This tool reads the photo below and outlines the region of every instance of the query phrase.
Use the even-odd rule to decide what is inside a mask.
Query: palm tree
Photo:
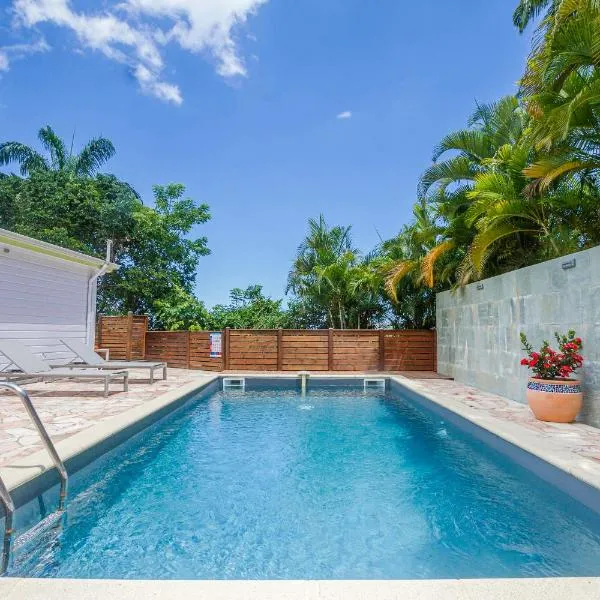
[[[521,82],[521,92],[532,118],[531,137],[544,155],[526,169],[526,175],[534,180],[531,187],[543,192],[559,180],[572,179],[584,184],[592,179],[596,186],[600,169],[600,51],[600,2],[596,0],[565,0],[553,3],[546,17],[540,26],[539,41],[534,47],[528,62],[527,70]]]
[[[400,282],[409,275],[418,283],[433,288],[438,281],[463,284],[479,277],[481,273],[473,263],[470,248],[478,232],[475,221],[466,217],[474,199],[471,194],[482,176],[488,173],[498,153],[507,147],[517,146],[522,138],[528,121],[527,115],[515,97],[509,96],[494,103],[478,105],[468,122],[468,128],[448,134],[434,150],[433,165],[424,172],[419,184],[420,201],[415,207],[415,224],[404,231],[402,237],[409,242],[404,257],[389,266],[386,288],[392,300],[398,301],[395,290]],[[448,154],[451,156],[439,161]],[[438,269],[439,260],[442,266]]]
[[[56,171],[65,172],[77,176],[89,177],[97,173],[101,166],[115,154],[115,149],[111,141],[103,137],[91,139],[78,154],[73,154],[72,149],[67,150],[65,143],[53,130],[49,125],[38,130],[38,138],[48,156],[44,156],[31,147],[19,142],[10,141],[0,144],[0,166],[4,166],[14,162],[19,164],[21,176],[27,176],[40,171]]]
[[[339,226],[329,227],[321,214],[318,220],[309,219],[309,233],[298,249],[297,255],[288,277],[287,291],[293,293],[300,298],[308,300],[312,305],[320,308],[327,317],[329,326],[344,329],[348,327],[368,327],[382,311],[378,293],[381,286],[381,279],[370,265],[370,257],[362,258],[358,250],[352,246],[351,228]]]

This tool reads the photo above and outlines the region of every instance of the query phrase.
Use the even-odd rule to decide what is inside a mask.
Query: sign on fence
[[[222,333],[210,333],[210,358],[222,358]]]

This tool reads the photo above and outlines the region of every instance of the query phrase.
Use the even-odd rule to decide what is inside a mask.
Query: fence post
[[[143,334],[141,347],[142,349],[142,360],[145,360],[146,356],[146,336],[148,329],[148,315],[145,315],[144,318]]]
[[[99,315],[98,320],[98,329],[96,343],[95,342],[96,347],[101,348],[102,348],[102,339],[103,315]]]
[[[278,328],[277,333],[277,371],[283,371],[283,350],[282,346],[283,330],[282,328]]]
[[[334,347],[333,349],[333,329],[329,327],[328,334],[328,372],[333,370]]]
[[[223,344],[224,360],[224,370],[229,370],[230,364],[230,328],[225,328],[224,333],[224,339],[222,340]]]
[[[191,338],[191,333],[188,329],[187,334],[187,369],[189,370],[191,367],[191,354],[190,350]]]
[[[127,331],[126,354],[126,360],[130,361],[132,357],[132,353],[133,321],[133,312],[129,311],[127,315]]]
[[[378,370],[381,372],[385,371],[385,330],[379,329],[379,359]]]

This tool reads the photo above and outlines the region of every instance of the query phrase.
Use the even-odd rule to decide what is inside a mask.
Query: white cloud
[[[50,48],[44,39],[40,38],[38,41],[31,43],[24,43],[2,46],[0,46],[0,72],[9,70],[11,61],[19,59],[30,54],[48,51]]]
[[[12,0],[16,24],[28,28],[35,28],[47,22],[71,30],[76,36],[81,47],[97,50],[110,59],[129,66],[143,91],[165,101],[181,104],[182,96],[178,86],[165,81],[162,74],[165,66],[162,51],[167,44],[174,43],[184,50],[198,54],[210,55],[216,63],[216,70],[222,77],[247,76],[244,60],[239,54],[234,35],[236,28],[244,24],[267,0],[120,0],[114,0],[103,10],[83,12],[75,10],[69,0]]]
[[[138,64],[133,73],[141,88],[144,92],[152,95],[164,101],[171,102],[178,105],[182,103],[183,99],[178,86],[161,81],[154,72],[142,64]]]
[[[352,112],[350,111],[345,111],[336,115],[336,118],[340,120],[346,120],[352,118]]]

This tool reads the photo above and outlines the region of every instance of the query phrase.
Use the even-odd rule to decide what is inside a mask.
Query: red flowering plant
[[[521,365],[526,366],[533,371],[535,378],[552,380],[569,378],[583,363],[583,358],[580,353],[583,346],[581,338],[575,336],[575,331],[571,330],[566,335],[561,335],[555,331],[555,337],[557,341],[559,350],[552,349],[548,341],[544,341],[539,352],[534,351],[523,331],[520,335],[524,351],[529,355],[521,360]]]

